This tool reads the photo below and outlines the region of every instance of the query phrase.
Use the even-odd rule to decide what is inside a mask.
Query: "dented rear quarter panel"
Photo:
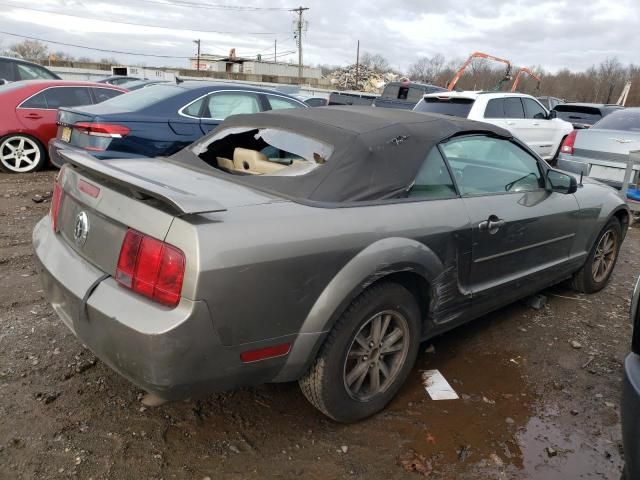
[[[193,281],[194,298],[205,300],[211,312],[213,323],[224,345],[235,345],[298,333],[315,333],[329,331],[337,313],[370,284],[387,275],[398,272],[414,272],[430,282],[436,278],[441,301],[455,302],[461,294],[442,273],[470,250],[469,221],[462,199],[448,199],[338,208],[314,207],[293,202],[282,202],[234,208],[226,211],[175,220],[167,237],[169,244],[179,239],[189,228],[197,229],[195,251],[199,264],[197,276]]]

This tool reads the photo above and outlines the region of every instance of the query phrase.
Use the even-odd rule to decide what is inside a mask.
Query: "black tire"
[[[0,170],[7,173],[29,173],[41,170],[47,164],[47,154],[45,149],[41,143],[35,138],[29,135],[17,133],[3,136],[0,140]],[[17,157],[18,153],[21,156]]]
[[[406,289],[397,283],[385,282],[370,287],[355,299],[334,325],[314,362],[304,377],[299,380],[300,388],[307,399],[324,414],[337,421],[347,423],[361,420],[382,410],[395,395],[406,379],[415,363],[420,341],[420,312],[415,297]],[[349,364],[356,365],[352,370],[361,366],[361,360],[365,370],[377,369],[380,384],[381,390],[365,399],[354,398],[355,393],[347,386],[349,376],[347,372]],[[375,321],[382,326],[378,328],[380,344],[368,353],[371,357],[363,356],[354,360],[353,356],[360,353],[352,348],[364,350],[361,342],[357,342],[356,335],[360,341],[369,327],[370,336],[366,340],[372,339]],[[359,388],[364,388],[364,381],[359,377],[366,378],[368,391],[373,389],[372,372],[358,374]],[[402,341],[402,352],[388,353],[384,350],[385,339],[389,339],[389,345],[397,346]],[[403,331],[402,340],[390,340],[397,328]],[[387,376],[383,378],[384,372],[378,365],[378,361],[386,366]],[[384,332],[392,325],[392,329],[385,337]],[[373,341],[366,346],[372,347]]]
[[[600,291],[606,286],[613,271],[618,257],[622,239],[620,223],[617,218],[613,217],[608,222],[598,236],[590,252],[584,265],[574,276],[571,284],[573,288],[579,292],[586,293],[594,293]],[[604,240],[606,235],[612,235],[614,239],[615,243],[614,247],[615,249],[612,261],[605,274],[599,277],[593,272],[594,262],[597,262],[596,257],[599,247]]]

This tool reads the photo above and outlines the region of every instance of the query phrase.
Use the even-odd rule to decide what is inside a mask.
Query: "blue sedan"
[[[215,128],[227,117],[233,115],[289,108],[309,108],[306,104],[291,96],[273,91],[249,86],[199,81],[185,81],[177,84],[160,84],[141,89],[104,102],[98,105],[59,109],[57,121],[58,125],[57,136],[49,142],[49,152],[52,162],[58,166],[63,163],[58,154],[60,149],[81,149],[100,159],[119,158],[169,156],[185,147]]]

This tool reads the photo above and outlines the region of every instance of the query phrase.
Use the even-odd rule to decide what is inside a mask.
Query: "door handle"
[[[500,219],[494,215],[492,215],[486,220],[478,224],[478,229],[482,231],[487,231],[491,234],[496,233],[499,229],[505,225],[505,221],[502,219]]]
[[[34,113],[29,113],[31,114],[27,114],[25,117],[29,119],[41,119],[42,117],[42,115]]]
[[[535,126],[539,126],[541,124],[538,122],[533,122],[534,127]]]

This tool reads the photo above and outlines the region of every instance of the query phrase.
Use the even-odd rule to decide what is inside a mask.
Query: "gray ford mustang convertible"
[[[68,327],[106,363],[138,386],[167,400],[252,384],[298,380],[306,398],[323,413],[341,422],[357,421],[382,409],[399,389],[414,365],[420,342],[567,278],[581,292],[595,292],[607,285],[629,222],[629,212],[615,190],[591,180],[579,186],[575,177],[552,169],[508,132],[492,125],[455,118],[391,110],[323,107],[234,116],[209,135],[170,158],[99,161],[83,153],[63,152],[67,163],[56,180],[50,215],[39,222],[32,235],[38,264],[50,303]]]

